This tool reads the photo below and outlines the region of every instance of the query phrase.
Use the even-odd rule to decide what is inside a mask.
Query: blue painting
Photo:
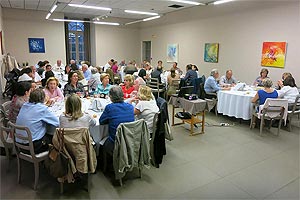
[[[167,49],[167,62],[178,62],[178,44],[168,44]]]
[[[44,38],[28,38],[29,48],[29,52],[32,53],[45,53],[45,49]]]

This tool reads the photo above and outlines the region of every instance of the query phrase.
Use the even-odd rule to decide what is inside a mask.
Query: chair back
[[[284,99],[267,98],[264,104],[259,106],[259,111],[260,115],[274,119],[285,119],[286,121],[288,106],[288,100]]]
[[[8,119],[9,113],[11,106],[11,101],[6,101],[8,102],[4,102],[1,106],[0,109],[1,109],[4,115],[4,117]]]
[[[294,103],[292,107],[292,112],[290,113],[300,113],[300,94],[298,95],[297,96]]]
[[[32,139],[32,135],[30,130],[28,127],[22,126],[17,125],[11,122],[8,122],[8,126],[11,127],[11,130],[13,134],[13,142],[15,147],[16,153],[17,151],[17,156],[20,154],[21,150],[29,151],[31,156],[34,158],[36,158]],[[17,130],[21,131],[26,134],[24,135],[22,135],[17,133],[16,134]],[[25,142],[23,143],[25,144],[16,142],[16,139],[22,140]],[[27,144],[29,145],[24,145]]]

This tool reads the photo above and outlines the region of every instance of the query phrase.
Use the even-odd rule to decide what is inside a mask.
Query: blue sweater
[[[116,131],[117,128],[120,123],[130,122],[134,121],[134,107],[130,104],[123,102],[119,102],[121,103],[116,103],[108,104],[105,108],[99,120],[100,125],[104,124],[108,124],[109,126],[109,138],[114,144],[115,139]]]
[[[263,90],[259,90],[258,92],[259,100],[259,105],[263,105],[264,104],[266,99],[269,98],[278,98],[278,94],[276,90],[275,89],[272,93],[268,93]]]

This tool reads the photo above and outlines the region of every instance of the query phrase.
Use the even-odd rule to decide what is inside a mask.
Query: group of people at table
[[[75,68],[74,63],[67,67],[63,67],[68,79],[62,90],[60,87],[60,80],[53,75],[47,78],[48,72],[51,73],[51,65],[45,65],[44,78],[39,80],[35,78],[37,73],[35,67],[23,69],[16,90],[16,94],[12,99],[9,120],[17,125],[25,126],[29,128],[31,132],[35,151],[37,153],[47,150],[49,142],[51,144],[51,137],[46,132],[46,123],[56,127],[72,128],[81,127],[89,127],[97,125],[94,117],[82,111],[82,105],[80,97],[90,94],[97,98],[101,97],[110,99],[112,103],[107,105],[100,117],[99,124],[108,124],[109,128],[109,136],[103,146],[109,151],[113,151],[116,131],[117,127],[121,123],[134,121],[136,119],[145,119],[150,133],[152,133],[152,122],[154,116],[159,110],[151,90],[146,84],[147,78],[149,78],[149,63],[145,63],[145,68],[139,69],[136,73],[136,79],[132,74],[127,74],[123,77],[124,82],[119,85],[110,85],[110,75],[107,73],[102,73],[97,77],[92,75],[98,73],[94,69],[87,69],[87,65],[82,65],[82,72]],[[287,98],[292,104],[296,97],[299,93],[294,79],[290,73],[284,73],[278,85],[276,90],[272,88],[272,82],[268,77],[268,70],[263,68],[259,76],[255,81],[254,86],[263,86],[263,89],[259,90],[252,101],[255,102],[259,99],[259,104],[263,104],[266,98]],[[219,73],[215,68],[205,82],[204,88],[207,93],[216,92],[220,90],[228,90],[238,82],[232,75],[232,70],[227,70],[218,83]],[[172,86],[172,81],[180,78],[187,82],[200,77],[197,66],[190,64],[186,67],[186,73],[183,77],[183,72],[177,67],[177,63],[174,63],[168,74],[166,82],[169,86],[167,92],[169,94],[174,93]],[[59,118],[52,113],[47,107],[55,103],[65,100],[65,110]],[[90,85],[91,91],[85,91],[83,83],[79,81],[79,77],[83,75],[93,81],[93,86]],[[161,77],[162,73],[162,62],[159,60],[157,68],[151,71],[151,75]],[[46,79],[43,90],[42,88],[36,89],[36,83],[44,79]],[[57,65],[62,64],[58,62],[54,68],[60,70],[63,69]],[[21,143],[25,141],[16,140]],[[23,131],[18,134],[25,134]]]

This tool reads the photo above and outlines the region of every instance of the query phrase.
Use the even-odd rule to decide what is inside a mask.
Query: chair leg
[[[65,183],[61,182],[60,183],[60,194],[63,194],[64,190],[63,184]]]
[[[262,136],[262,132],[264,124],[264,120],[265,119],[261,118],[260,127],[260,136]]]
[[[288,131],[291,132],[292,128],[291,121],[292,123],[292,116],[290,117],[288,117],[289,122],[287,123],[289,123],[288,126]]]
[[[279,122],[277,133],[277,135],[278,137],[280,132],[282,121],[282,117]]]
[[[18,173],[17,180],[20,185],[21,175],[21,162],[19,157],[17,157],[17,163],[18,167],[17,165],[18,171]]]
[[[35,162],[34,165],[35,177],[34,186],[34,190],[36,190],[38,182],[39,176],[39,162]]]
[[[119,181],[121,188],[123,186],[122,179],[120,177]]]
[[[107,152],[106,154],[105,150],[103,150],[103,172],[106,172],[107,168]]]

